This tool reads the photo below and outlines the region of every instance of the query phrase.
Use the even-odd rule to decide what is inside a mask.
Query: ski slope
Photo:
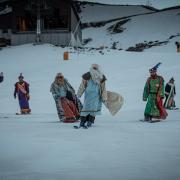
[[[173,76],[176,84],[177,94],[175,98],[177,107],[180,103],[180,95],[179,91],[180,87],[179,73],[180,69],[180,61],[178,53],[157,53],[153,52],[131,53],[124,51],[120,51],[104,49],[104,55],[94,50],[89,51],[77,52],[72,49],[62,48],[47,44],[37,45],[28,44],[26,45],[3,48],[0,52],[0,71],[4,72],[4,81],[0,85],[0,179],[13,180],[32,180],[36,179],[41,180],[55,180],[59,179],[64,180],[110,180],[108,179],[119,180],[160,179],[167,180],[180,178],[180,174],[179,170],[180,166],[180,145],[179,141],[180,131],[180,111],[168,111],[169,117],[161,123],[143,123],[139,121],[143,116],[145,104],[142,100],[142,94],[145,82],[149,74],[148,70],[158,62],[162,62],[162,65],[158,68],[158,73],[163,76],[166,82]],[[107,110],[103,106],[102,115],[97,117],[94,126],[88,129],[73,129],[73,124],[64,124],[59,122],[54,101],[49,91],[50,86],[57,72],[62,72],[77,91],[81,81],[82,74],[87,71],[92,63],[97,63],[101,65],[103,71],[107,78],[107,90],[118,92],[124,97],[125,102],[122,108],[116,116],[111,116]],[[19,110],[18,102],[13,97],[14,85],[20,72],[22,72],[26,80],[30,85],[30,106],[32,110],[32,115],[15,115]],[[63,51],[70,50],[70,58],[67,62],[63,60]]]

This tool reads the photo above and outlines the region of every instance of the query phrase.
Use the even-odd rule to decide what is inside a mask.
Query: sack
[[[66,94],[66,98],[71,101],[75,100],[74,99],[73,96],[71,92],[67,90]]]
[[[111,114],[112,115],[114,116],[121,108],[124,102],[124,101],[123,97],[119,94],[115,92],[113,92],[107,91],[107,101],[105,105]]]

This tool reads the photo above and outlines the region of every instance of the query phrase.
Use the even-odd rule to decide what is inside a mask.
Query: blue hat
[[[149,69],[149,71],[150,73],[155,72],[156,72],[158,67],[163,63],[160,62],[153,67],[154,68]]]

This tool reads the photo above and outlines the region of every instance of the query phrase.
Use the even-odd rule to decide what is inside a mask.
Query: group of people
[[[76,95],[75,91],[71,85],[69,83],[64,77],[62,73],[58,73],[56,76],[54,81],[51,86],[50,90],[52,94],[55,101],[56,106],[59,118],[61,122],[75,122],[79,120],[80,118],[80,127],[84,128],[89,127],[94,123],[96,115],[98,115],[101,113],[102,103],[106,104],[107,102],[107,94],[105,86],[106,77],[103,74],[98,64],[92,64],[89,71],[82,75],[82,81]],[[83,106],[81,103],[79,99],[83,94],[84,92],[84,101]]]
[[[150,76],[146,81],[143,93],[143,101],[147,101],[147,102],[144,113],[144,121],[152,122],[155,121],[159,120],[164,119],[168,116],[168,112],[167,114],[166,109],[175,109],[176,107],[174,98],[176,94],[175,86],[174,82],[174,78],[172,77],[166,85],[164,89],[164,81],[163,77],[158,75],[157,73],[157,69],[160,65],[161,63],[156,64],[153,68],[149,69],[150,75]],[[163,105],[163,100],[165,96],[165,100]]]
[[[56,106],[58,115],[60,122],[69,123],[80,121],[79,127],[83,127],[85,128],[89,127],[94,123],[96,115],[100,115],[103,102],[106,107],[108,103],[107,98],[107,94],[105,82],[106,82],[106,78],[98,64],[92,64],[88,72],[82,75],[82,81],[76,94],[74,89],[62,73],[57,73],[53,83],[51,84],[50,91],[54,99]],[[176,108],[174,98],[176,94],[175,86],[173,77],[169,80],[164,89],[164,81],[163,77],[157,74],[157,69],[161,63],[159,63],[149,70],[150,76],[146,81],[143,93],[143,101],[147,101],[144,113],[144,121],[153,122],[154,119],[166,119],[167,115],[166,109],[172,109]],[[21,114],[30,114],[31,110],[29,106],[29,101],[30,97],[29,92],[29,85],[24,79],[22,73],[18,77],[19,81],[15,83],[14,98],[18,97]],[[80,100],[80,98],[84,93],[84,101],[83,106]],[[4,78],[2,71],[0,74],[0,82],[2,82]],[[162,103],[165,96],[164,104]]]

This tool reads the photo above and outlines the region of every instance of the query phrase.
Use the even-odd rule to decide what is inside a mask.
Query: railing
[[[74,31],[75,32],[69,32],[68,29],[63,29],[47,30],[43,30],[40,36],[42,42],[45,43],[50,43],[56,45],[60,45],[69,46],[67,45],[76,46],[81,46],[81,39],[79,39],[79,26],[80,24],[78,23]],[[4,34],[2,30],[0,30],[0,38],[10,39],[11,41],[11,45],[17,45],[29,43],[35,43],[36,41],[36,33],[35,31],[17,32],[12,32],[10,29],[5,33]]]

